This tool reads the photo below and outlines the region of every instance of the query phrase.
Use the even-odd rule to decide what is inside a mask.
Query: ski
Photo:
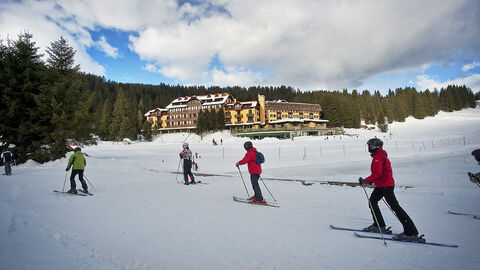
[[[458,246],[459,245],[451,244],[440,243],[430,242],[409,241],[407,240],[394,239],[391,237],[385,237],[383,238],[379,236],[368,235],[364,235],[356,232],[354,232],[355,236],[359,237],[360,238],[366,238],[383,240],[384,239],[390,241],[403,242],[420,244],[438,246],[444,247],[448,247],[457,248]]]
[[[449,214],[458,215],[470,216],[474,218],[475,219],[480,219],[480,216],[479,215],[475,215],[466,213],[454,212],[449,210],[448,212]]]
[[[199,181],[197,181],[193,184],[189,182],[188,186],[189,185],[193,185],[198,184],[207,185],[210,183]],[[185,185],[185,182],[178,182],[176,183],[181,184]]]
[[[379,235],[379,232],[367,231],[366,231],[362,229],[355,229],[351,228],[339,227],[332,225],[330,225],[330,228],[336,230],[341,230],[348,231],[359,232],[374,233],[378,233]],[[383,233],[388,235],[393,233],[392,232],[390,229],[392,227],[388,227],[387,232]]]
[[[83,192],[81,193],[86,194],[92,196],[93,196],[93,194],[89,192],[86,193],[82,190],[84,189],[77,189],[78,192]]]
[[[250,200],[233,196],[233,200],[237,202],[246,203],[248,203],[253,205],[268,206],[277,208],[281,207],[278,204],[270,202],[266,202],[266,204],[255,204],[250,201]]]
[[[83,193],[84,194],[80,193],[70,193],[61,191],[53,190],[53,192],[65,194],[75,195],[84,196],[88,196],[87,194]]]

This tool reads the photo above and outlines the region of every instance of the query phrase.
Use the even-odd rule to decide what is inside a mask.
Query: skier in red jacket
[[[424,241],[424,239],[418,237],[418,231],[412,220],[399,204],[394,193],[394,188],[395,184],[392,175],[392,171],[391,164],[386,152],[382,149],[383,143],[380,139],[374,138],[367,141],[368,148],[373,158],[371,165],[371,175],[364,179],[360,177],[358,182],[362,185],[369,183],[374,183],[375,187],[369,199],[371,204],[372,218],[373,216],[374,221],[372,225],[363,229],[366,231],[380,232],[385,233],[389,231],[385,228],[385,223],[378,205],[378,203],[384,196],[387,203],[402,224],[404,232],[392,238],[413,241]],[[378,227],[375,220],[375,216],[377,217],[379,228]]]
[[[250,175],[252,187],[254,191],[255,195],[248,199],[253,203],[260,204],[266,204],[263,198],[261,190],[258,182],[260,175],[262,172],[261,165],[256,162],[257,149],[253,147],[251,140],[244,143],[244,147],[247,152],[242,160],[236,163],[237,167],[244,164],[248,164],[248,168]]]

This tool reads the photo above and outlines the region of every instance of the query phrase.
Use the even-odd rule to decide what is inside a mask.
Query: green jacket
[[[69,170],[73,163],[73,170],[84,170],[86,163],[85,157],[83,155],[81,151],[76,151],[69,159],[69,161],[67,166],[67,170]]]

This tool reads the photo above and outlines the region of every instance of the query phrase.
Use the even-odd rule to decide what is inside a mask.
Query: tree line
[[[321,104],[323,111],[323,119],[329,120],[329,126],[340,126],[358,128],[363,120],[367,123],[383,125],[385,130],[392,121],[405,121],[405,117],[412,116],[419,119],[436,114],[439,110],[452,111],[475,106],[475,97],[471,90],[465,86],[449,86],[444,89],[421,92],[409,87],[396,89],[383,96],[376,90],[372,95],[367,89],[361,93],[354,89],[350,94],[347,90],[339,91],[315,91],[303,92],[288,86],[216,87],[170,85],[164,84],[154,85],[134,83],[121,83],[107,80],[103,77],[79,72],[80,67],[74,63],[75,51],[63,37],[51,43],[46,52],[46,57],[40,53],[30,33],[21,33],[16,40],[0,40],[0,144],[4,147],[9,145],[20,163],[30,159],[41,162],[62,158],[70,150],[66,142],[71,140],[84,144],[95,143],[96,139],[119,141],[125,138],[136,140],[141,133],[146,139],[151,139],[150,125],[143,114],[154,108],[167,106],[172,100],[184,96],[229,93],[240,101],[256,100],[259,94],[264,95],[267,100],[281,100]],[[224,129],[224,112],[200,111],[196,133],[202,133],[206,131]]]

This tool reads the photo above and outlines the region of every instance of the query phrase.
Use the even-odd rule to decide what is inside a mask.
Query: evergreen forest
[[[74,63],[75,51],[62,36],[46,49],[46,55],[41,54],[31,34],[22,32],[16,40],[0,40],[0,145],[4,148],[9,147],[20,163],[31,159],[41,163],[64,157],[70,150],[66,143],[72,139],[82,145],[95,143],[96,139],[119,141],[125,138],[136,140],[141,133],[146,140],[151,140],[152,134],[144,114],[151,109],[167,106],[172,100],[182,96],[211,94],[228,92],[240,101],[256,100],[259,94],[264,95],[267,100],[280,100],[321,104],[323,112],[322,118],[330,121],[328,126],[337,127],[359,128],[361,123],[376,124],[384,133],[388,128],[388,124],[394,121],[402,122],[410,116],[420,119],[437,114],[440,110],[449,112],[477,106],[474,99],[480,99],[480,93],[475,94],[466,86],[451,85],[445,88],[421,91],[408,87],[391,90],[383,97],[379,91],[349,91],[345,89],[341,91],[301,91],[288,86],[216,87],[169,85],[165,84],[153,85],[135,83],[121,83],[107,80],[103,77],[80,72],[80,67]],[[199,116],[198,132],[223,129],[223,113],[202,111]]]

